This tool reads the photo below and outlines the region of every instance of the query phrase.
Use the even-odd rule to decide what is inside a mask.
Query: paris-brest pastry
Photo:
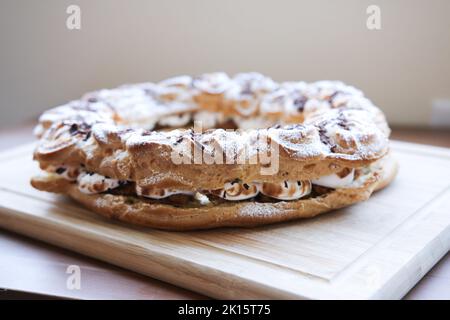
[[[154,83],[143,83],[88,93],[80,99],[49,110],[42,114],[35,132],[40,139],[33,155],[43,172],[30,180],[33,187],[44,191],[66,194],[94,212],[129,223],[164,229],[183,230],[212,228],[226,226],[254,226],[313,216],[368,199],[373,192],[388,185],[395,176],[398,167],[389,152],[389,128],[382,112],[365,97],[361,91],[337,81],[301,82],[276,82],[258,73],[243,73],[230,77],[222,72],[195,77],[181,76]]]

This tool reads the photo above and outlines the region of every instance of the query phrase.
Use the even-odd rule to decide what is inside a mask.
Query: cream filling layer
[[[81,171],[80,168],[72,166],[62,166],[58,167],[54,166],[47,166],[46,171],[50,173],[56,174],[65,179],[71,181],[76,181]]]
[[[255,197],[260,193],[271,198],[279,200],[296,200],[311,194],[313,184],[331,188],[339,188],[350,187],[354,180],[354,168],[345,176],[334,174],[322,177],[318,179],[301,181],[287,180],[279,183],[263,182],[258,181],[250,183],[246,183],[235,181],[226,183],[222,189],[214,190],[209,190],[204,192],[180,190],[171,188],[158,188],[136,185],[135,191],[137,195],[153,199],[162,199],[174,195],[181,194],[193,196],[204,205],[210,202],[206,194],[211,194],[230,201],[237,201],[249,199]],[[118,187],[128,182],[111,178],[95,173],[87,172],[78,168],[65,166],[61,167],[47,167],[46,171],[56,174],[67,180],[76,181],[81,192],[88,194],[92,194],[101,193]]]
[[[78,185],[79,190],[84,193],[88,194],[92,194],[104,192],[111,189],[117,188],[120,184],[120,180],[110,178],[94,173],[81,172],[77,179]]]
[[[345,187],[349,185],[353,182],[354,178],[354,174],[355,170],[353,168],[346,176],[342,177],[337,174],[333,174],[321,177],[317,179],[314,179],[310,182],[317,185],[336,189]]]
[[[226,183],[223,189],[210,191],[208,192],[227,200],[236,201],[249,199],[255,197],[260,193],[269,197],[281,200],[294,200],[299,199],[311,193],[312,186],[310,181],[296,181],[289,180],[279,183],[258,182],[248,183],[232,182]]]
[[[178,189],[164,188],[142,187],[143,186],[136,185],[136,191],[137,195],[153,199],[161,199],[174,195],[179,194],[194,195],[195,193],[196,192],[177,190]]]

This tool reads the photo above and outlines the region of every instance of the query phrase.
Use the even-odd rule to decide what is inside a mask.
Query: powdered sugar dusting
[[[106,197],[109,195],[104,195],[97,198],[96,197],[95,204],[96,206],[101,208],[105,208],[110,207],[111,203],[111,201],[109,201]]]
[[[248,203],[250,204],[243,205],[238,211],[238,215],[240,216],[251,217],[269,217],[277,214],[281,212],[271,204],[257,203]]]

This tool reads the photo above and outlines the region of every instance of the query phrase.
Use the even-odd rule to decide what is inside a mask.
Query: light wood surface
[[[76,299],[194,299],[205,298],[200,295],[139,274],[74,253],[6,231],[1,231],[0,236],[0,285],[5,291],[0,293],[0,298],[35,298],[43,295],[48,298],[57,297]],[[67,288],[66,284],[69,274],[66,273],[68,267],[74,265],[79,266],[81,271],[81,290]],[[18,294],[23,291],[28,294]]]
[[[28,179],[37,167],[31,162],[29,146],[8,153],[1,158],[0,202],[2,206],[0,224],[4,227],[64,247],[218,298],[400,298],[448,251],[450,242],[450,215],[446,208],[450,207],[450,152],[445,149],[427,147],[409,144],[395,143],[394,147],[401,166],[399,177],[389,189],[379,192],[367,202],[314,219],[255,229],[227,229],[184,233],[166,232],[126,226],[97,217],[64,198],[36,191],[29,186]]]

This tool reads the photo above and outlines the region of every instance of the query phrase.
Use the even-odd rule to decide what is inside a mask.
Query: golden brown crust
[[[183,207],[160,203],[140,198],[109,194],[97,194],[91,195],[80,192],[75,183],[61,182],[62,178],[48,180],[41,177],[32,178],[32,185],[41,190],[65,193],[91,210],[103,216],[133,224],[168,230],[188,230],[235,226],[240,227],[249,227],[259,225],[269,224],[301,218],[307,218],[336,209],[341,208],[368,199],[373,191],[386,187],[394,178],[397,172],[397,163],[390,157],[385,164],[377,170],[368,175],[361,185],[357,187],[337,189],[320,196],[292,201],[282,201],[266,203],[251,201],[227,202],[214,206]]]

